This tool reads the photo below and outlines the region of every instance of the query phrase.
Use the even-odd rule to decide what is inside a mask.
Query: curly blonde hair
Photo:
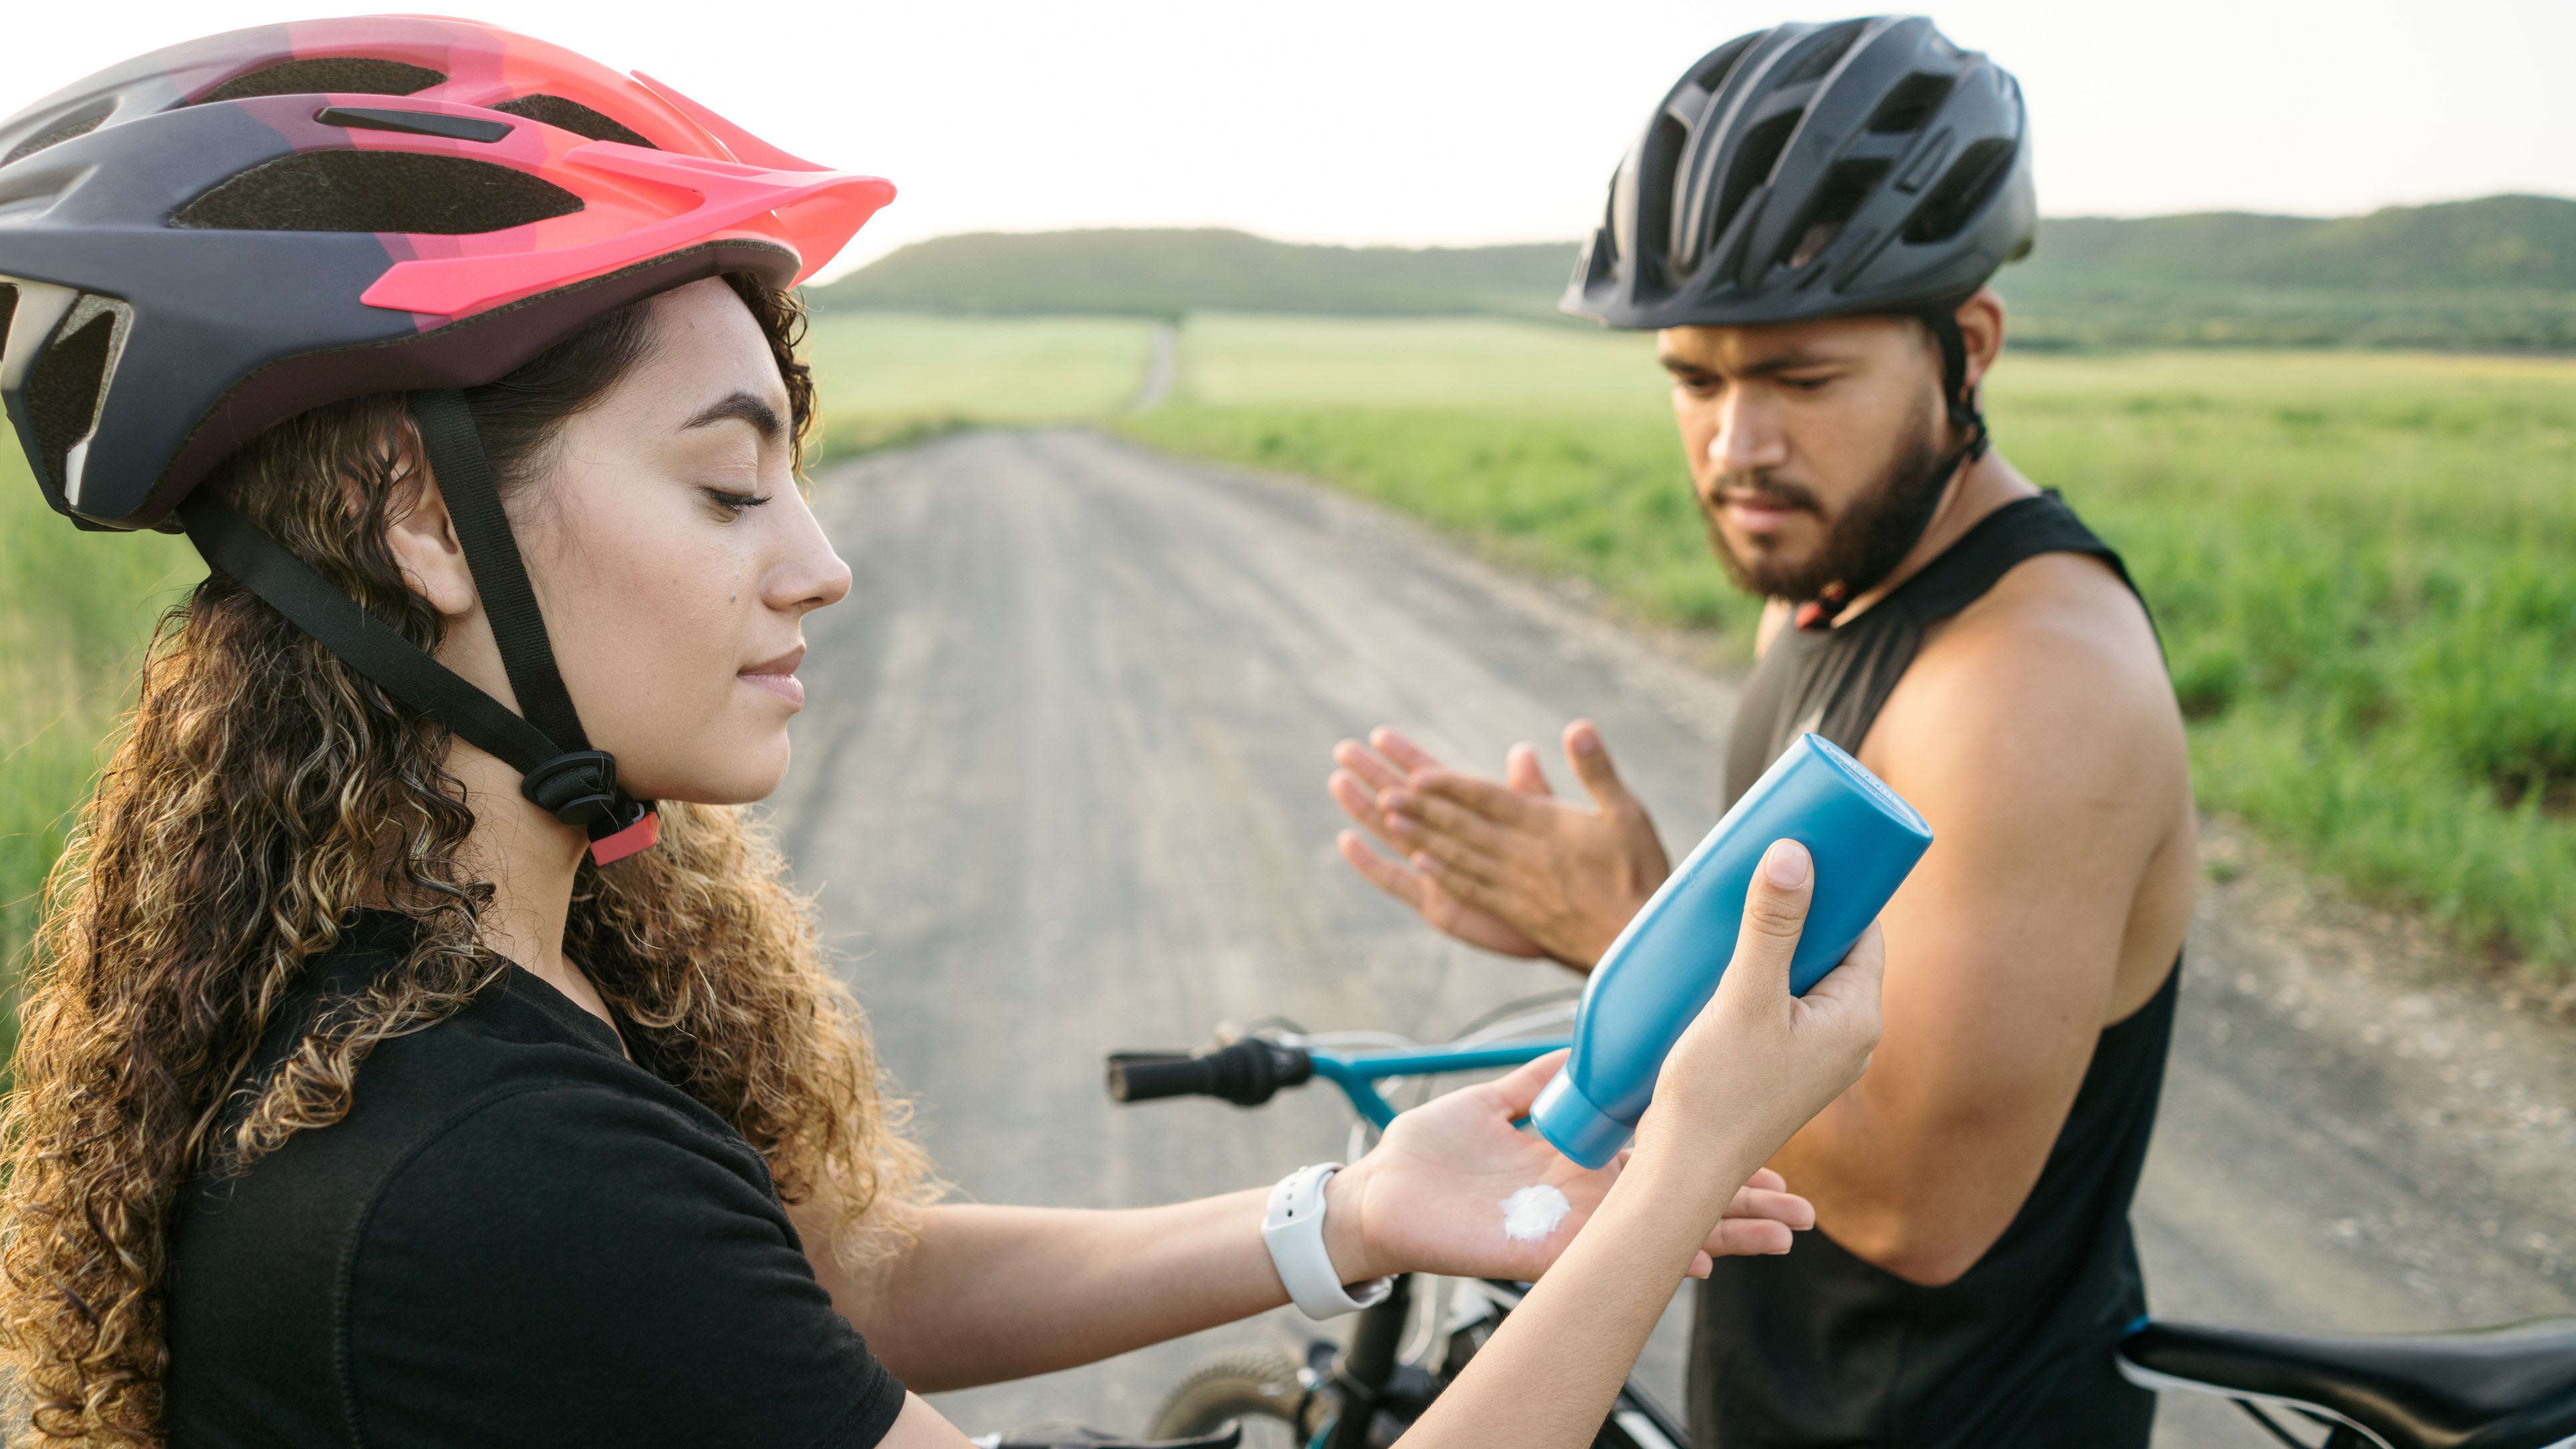
[[[190,1180],[243,1172],[295,1132],[331,1126],[348,1112],[362,1062],[378,1042],[437,1025],[508,968],[478,942],[476,911],[491,893],[458,863],[473,820],[443,762],[451,741],[219,572],[161,621],[122,740],[51,876],[24,986],[13,1086],[0,1117],[0,1350],[23,1414],[14,1442],[160,1444],[166,1359],[162,1295],[176,1205]],[[860,1010],[830,970],[810,905],[791,890],[777,846],[743,810],[665,803],[657,848],[578,876],[564,946],[624,1019],[637,1062],[723,1116],[765,1155],[782,1198],[820,1208],[837,1254],[856,1265],[902,1236],[931,1189],[925,1159],[903,1133],[903,1106],[883,1090]],[[438,642],[439,617],[405,586],[383,539],[413,453],[402,399],[383,395],[315,410],[247,444],[207,483],[366,608],[425,649]],[[611,315],[494,386],[469,394],[506,492],[523,492],[543,471],[554,428],[606,390],[648,345],[649,317],[643,303]],[[358,996],[329,1002],[272,1070],[257,1070],[262,1040],[322,957],[370,906],[409,916],[417,930],[407,959]],[[739,277],[730,280],[771,338],[801,437],[812,416],[812,383],[795,355],[803,318],[789,295]]]

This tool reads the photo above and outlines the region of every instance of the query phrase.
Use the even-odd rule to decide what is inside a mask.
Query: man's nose
[[[1708,458],[1720,476],[1762,471],[1782,466],[1789,460],[1785,434],[1778,425],[1777,413],[1753,388],[1735,387],[1718,401],[1718,426],[1708,445]]]

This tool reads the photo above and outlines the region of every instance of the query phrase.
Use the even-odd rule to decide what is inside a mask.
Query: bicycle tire
[[[1305,1430],[1296,1418],[1305,1393],[1295,1365],[1278,1353],[1254,1350],[1222,1354],[1201,1363],[1174,1386],[1150,1419],[1147,1435],[1153,1438],[1180,1438],[1213,1432],[1230,1420],[1244,1421],[1246,1449],[1262,1444],[1261,1426],[1275,1423],[1286,1432],[1277,1442],[1301,1446]]]

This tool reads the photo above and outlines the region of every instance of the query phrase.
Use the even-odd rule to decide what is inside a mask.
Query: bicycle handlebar
[[[1196,1054],[1165,1052],[1120,1052],[1107,1058],[1106,1086],[1111,1099],[1123,1103],[1182,1096],[1212,1096],[1246,1108],[1266,1103],[1279,1089],[1303,1084],[1314,1076],[1313,1060],[1305,1050],[1253,1035],[1217,1050]]]

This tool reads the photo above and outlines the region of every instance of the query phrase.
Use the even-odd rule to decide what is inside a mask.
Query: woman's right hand
[[[1753,874],[1735,952],[1715,994],[1667,1057],[1637,1136],[1637,1154],[1703,1153],[1713,1137],[1749,1151],[1752,1165],[1765,1161],[1795,1132],[1860,1078],[1881,1035],[1880,997],[1885,957],[1882,930],[1873,923],[1841,963],[1801,998],[1789,992],[1790,964],[1813,898],[1814,868],[1808,850],[1785,838],[1772,845]]]

